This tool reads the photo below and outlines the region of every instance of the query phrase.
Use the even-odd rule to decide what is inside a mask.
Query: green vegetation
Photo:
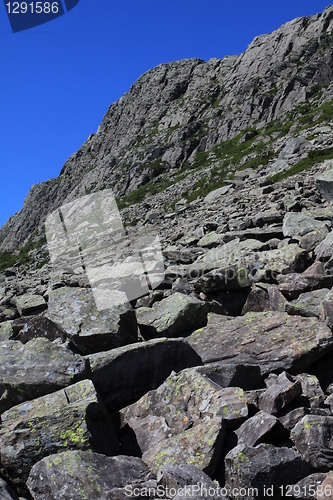
[[[308,169],[320,161],[328,160],[329,159],[333,159],[333,147],[328,148],[321,150],[313,150],[309,152],[308,157],[301,160],[287,170],[277,173],[268,179],[274,181],[272,182],[277,182]]]
[[[29,264],[32,260],[29,254],[30,250],[39,249],[46,243],[46,237],[44,233],[43,236],[38,240],[34,242],[34,237],[31,237],[27,243],[20,249],[18,253],[4,252],[0,252],[0,271],[2,271],[17,264],[22,264],[20,265]],[[43,265],[48,262],[48,254],[44,254],[43,257],[44,258]],[[42,267],[41,265],[38,267]]]

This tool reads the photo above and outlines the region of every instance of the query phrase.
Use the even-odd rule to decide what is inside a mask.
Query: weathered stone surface
[[[49,339],[51,341],[58,339],[65,341],[66,337],[65,333],[57,327],[58,326],[45,316],[41,315],[36,316],[26,317],[17,319],[7,323],[2,330],[4,336],[8,336],[6,340],[17,340],[24,344],[33,339],[40,337]]]
[[[332,499],[333,497],[333,473],[331,470],[326,476],[322,482],[317,486],[315,495],[314,497],[318,500],[324,498],[328,499]]]
[[[283,222],[283,233],[284,237],[291,237],[302,236],[318,228],[319,229],[324,225],[324,221],[319,221],[310,215],[304,212],[298,213],[292,212],[288,212],[285,216]]]
[[[59,326],[85,354],[118,347],[132,343],[137,340],[137,324],[134,310],[129,304],[116,306],[102,311],[98,311],[93,296],[92,290],[80,288],[75,288],[63,287],[51,291],[49,301],[47,317]]]
[[[170,374],[172,370],[177,372],[185,368],[202,364],[201,359],[185,340],[178,339],[156,339],[143,343],[139,343],[88,356],[91,369],[91,377],[98,393],[102,398],[108,409],[118,409],[131,403],[150,390],[158,387]]]
[[[159,469],[157,477],[157,484],[163,487],[164,491],[175,492],[179,492],[174,498],[177,500],[184,498],[196,500],[200,500],[206,498],[213,500],[218,498],[218,494],[214,495],[212,491],[217,491],[219,487],[218,483],[211,480],[210,477],[197,467],[193,465],[183,465],[175,466],[169,465],[167,466],[163,466]]]
[[[11,302],[16,306],[18,311],[21,316],[26,315],[33,313],[39,312],[47,308],[47,304],[42,296],[33,294],[26,294],[20,297],[11,299]]]
[[[250,293],[242,310],[243,315],[249,312],[261,312],[270,310],[284,312],[287,301],[279,290],[276,285],[271,285],[260,283],[261,284],[253,285]]]
[[[2,414],[2,425],[0,433],[1,464],[9,478],[15,482],[21,483],[21,487],[28,476],[32,466],[45,456],[67,450],[93,450],[108,455],[114,455],[119,453],[119,444],[110,417],[99,399],[91,381],[84,380],[65,389],[16,406]]]
[[[0,408],[1,413],[18,403],[38,397],[65,387],[87,376],[86,360],[72,353],[64,347],[54,344],[47,339],[37,338],[24,345],[16,341],[0,342],[0,385],[1,389]]]
[[[273,312],[265,312],[261,313],[248,313],[244,316],[235,318],[228,321],[222,319],[220,324],[209,325],[193,333],[187,340],[193,348],[201,357],[204,363],[219,361],[226,363],[242,363],[259,364],[263,375],[272,371],[282,369],[294,372],[303,370],[331,348],[333,340],[331,332],[328,327],[314,318],[307,318],[291,316],[285,313]]]
[[[244,445],[239,445],[230,451],[225,458],[226,476],[226,486],[230,492],[235,488],[246,488],[257,488],[257,492],[252,495],[252,492],[242,497],[246,500],[251,500],[255,497],[260,498],[265,498],[265,493],[264,488],[268,486],[273,487],[275,494],[274,498],[282,498],[279,495],[279,488],[284,485],[293,484],[304,477],[310,474],[312,470],[308,463],[304,461],[299,453],[292,449],[282,447],[278,448],[271,445],[261,444],[255,448]],[[230,498],[236,498],[235,495]]]
[[[315,183],[318,190],[327,201],[331,202],[333,199],[333,169],[329,169],[322,173],[318,174],[315,178]]]
[[[244,422],[235,432],[238,438],[238,444],[244,444],[248,446],[255,446],[264,441],[267,436],[273,431],[277,429],[279,423],[277,418],[263,411],[259,411],[258,413]]]
[[[27,484],[34,500],[50,500],[87,499],[105,500],[115,498],[109,495],[112,488],[129,486],[127,493],[133,491],[134,485],[138,486],[145,481],[149,473],[149,469],[139,458],[120,456],[110,457],[100,454],[84,451],[67,451],[44,458],[32,467]]]
[[[143,460],[154,469],[164,464],[194,464],[211,475],[216,467],[223,442],[225,427],[232,428],[244,420],[248,414],[245,395],[241,388],[228,388],[222,389],[205,376],[200,374],[194,368],[181,371],[178,375],[171,375],[157,390],[149,392],[137,402],[121,411],[121,417],[122,425],[128,424],[134,431],[139,445],[143,452]]]
[[[332,438],[333,440],[333,417],[327,417],[309,414],[303,417],[295,426],[292,430],[290,436],[300,454],[313,468],[322,471],[327,471],[333,468]]]
[[[331,289],[326,295],[318,306],[319,316],[332,330],[333,327],[333,293]]]
[[[209,248],[207,249],[218,247],[221,242],[222,238],[220,237],[222,236],[215,232],[210,232],[203,237],[199,240],[198,245],[204,248]]]
[[[224,186],[215,190],[210,192],[204,199],[204,202],[207,203],[213,203],[217,201],[220,201],[221,197],[223,197],[232,187],[233,186],[229,184],[229,185]]]
[[[324,261],[328,260],[328,259],[332,258],[333,252],[333,231],[331,231],[326,237],[315,249],[315,253],[317,260]]]
[[[260,409],[272,415],[277,415],[281,409],[285,407],[297,397],[301,394],[301,382],[293,380],[293,378],[285,372],[283,372],[276,378],[274,383],[268,387],[266,391],[261,395],[259,405]]]
[[[327,273],[322,262],[316,262],[301,274],[290,274],[286,276],[281,275],[277,277],[278,282],[280,283],[278,287],[282,294],[289,300],[295,299],[303,292],[307,292],[321,288],[331,288],[333,285],[333,277]]]
[[[173,295],[161,301],[153,304],[152,308],[142,308],[137,310],[137,318],[141,333],[146,340],[158,337],[171,337],[183,336],[187,333],[194,330],[198,325],[203,326],[207,324],[207,304],[197,299],[177,292]]]
[[[314,473],[304,478],[294,485],[291,491],[294,495],[292,498],[299,498],[305,500],[313,500],[315,493],[317,489],[323,482],[326,477],[326,473]],[[321,498],[326,498],[322,496]]]
[[[319,244],[326,238],[329,232],[329,231],[326,225],[319,227],[312,231],[302,236],[301,236],[299,244],[301,248],[305,249],[307,252],[314,251]]]
[[[325,399],[325,396],[318,379],[315,375],[311,375],[303,373],[296,376],[295,379],[301,383],[302,395],[302,402],[306,401],[308,406],[311,408],[319,408],[323,403]]]
[[[322,301],[324,301],[330,289],[323,288],[315,291],[303,293],[296,299],[286,304],[285,309],[288,314],[309,317],[320,317],[320,310]]]

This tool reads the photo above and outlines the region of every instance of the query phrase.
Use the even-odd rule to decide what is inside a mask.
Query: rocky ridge
[[[240,57],[205,63],[197,60],[163,65],[141,77],[124,98],[110,108],[97,133],[66,164],[59,178],[33,188],[23,210],[1,230],[3,249],[14,250],[29,239],[14,265],[10,254],[5,253],[0,278],[0,413],[0,486],[3,499],[85,499],[157,498],[162,490],[166,498],[221,498],[267,498],[267,487],[278,498],[330,498],[333,473],[332,441],[333,425],[333,293],[333,184],[332,45],[331,30],[333,15],[332,6],[321,15],[298,19],[263,37],[258,37]],[[85,173],[92,145],[109,166],[108,175],[125,175],[115,186],[129,234],[134,240],[149,228],[159,232],[166,270],[163,283],[154,291],[134,302],[98,311],[86,273],[71,269],[54,269],[46,258],[46,249],[37,229],[48,211],[92,189],[100,190],[103,184],[86,185],[89,175],[102,175],[99,166]],[[140,201],[139,177],[133,167],[135,153],[150,174],[157,167],[151,164],[163,154],[167,165],[141,188],[156,186]],[[184,153],[193,139],[194,150],[172,166],[171,152],[177,143]],[[25,216],[36,195],[45,196],[34,213],[37,222]],[[158,101],[145,90],[152,82],[165,87]],[[146,156],[168,137],[168,147],[155,158]],[[260,99],[276,76],[277,93],[269,92],[266,103]],[[223,79],[224,90],[214,91],[216,73]],[[207,129],[196,128],[197,118],[206,118]],[[153,120],[159,120],[155,134],[148,134]],[[231,125],[225,128],[225,113],[229,113]],[[255,76],[262,78],[253,95]],[[133,138],[142,145],[131,149]],[[159,190],[169,177],[171,184]]]

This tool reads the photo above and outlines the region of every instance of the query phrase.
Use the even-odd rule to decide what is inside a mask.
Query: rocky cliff
[[[177,183],[177,172],[187,173],[188,167],[201,165],[205,153],[214,155],[214,147],[223,147],[223,143],[249,128],[262,132],[269,122],[277,127],[286,121],[286,113],[295,110],[293,121],[302,110],[299,105],[317,105],[321,93],[332,96],[332,89],[327,87],[331,84],[333,72],[332,48],[333,24],[333,8],[329,7],[321,14],[305,18],[299,18],[284,25],[273,33],[256,37],[245,52],[237,57],[227,57],[221,60],[213,59],[207,62],[196,59],[163,64],[144,74],[119,101],[111,105],[96,133],[91,135],[85,144],[67,160],[58,178],[33,186],[25,201],[23,209],[3,226],[0,232],[1,250],[14,250],[22,246],[37,228],[41,227],[48,213],[62,204],[82,195],[108,187],[112,188],[117,198],[121,199],[139,188],[139,192],[133,194],[130,200],[138,201],[147,193],[153,193],[163,189],[165,178]],[[221,168],[221,162],[215,166]]]

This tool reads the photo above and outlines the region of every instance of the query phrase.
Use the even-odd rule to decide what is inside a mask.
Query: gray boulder
[[[0,343],[0,383],[0,413],[22,402],[36,398],[68,386],[79,380],[87,377],[88,373],[86,360],[74,354],[63,346],[55,344],[46,339],[36,338],[24,345],[17,341],[9,341]]]
[[[332,332],[326,325],[314,318],[308,318],[292,316],[285,313],[267,311],[262,313],[248,313],[241,317],[225,320],[222,316],[220,321],[200,329],[189,336],[186,340],[200,356],[205,364],[217,361],[226,364],[234,363],[239,364],[246,363],[259,365],[263,375],[279,369],[295,372],[303,370],[330,349],[333,344]]]
[[[292,430],[290,436],[300,454],[314,469],[321,471],[329,471],[333,466],[332,440],[333,438],[333,417],[328,417],[316,415],[306,415],[298,422]]]
[[[13,297],[10,302],[15,305],[18,311],[21,316],[25,316],[30,314],[40,312],[47,309],[47,304],[42,296],[34,294],[26,294],[19,297]]]
[[[324,300],[329,292],[330,289],[324,288],[315,291],[303,293],[296,299],[286,304],[285,309],[288,314],[309,317],[315,317],[319,318],[321,313],[320,311],[321,305]]]
[[[315,249],[315,253],[317,260],[324,261],[328,260],[332,258],[333,252],[333,231],[331,231],[325,238]]]
[[[314,230],[321,228],[326,222],[316,220],[315,218],[308,214],[303,212],[299,213],[289,212],[285,214],[283,222],[283,233],[284,237],[291,237],[302,236]]]
[[[175,466],[169,465],[160,467],[157,476],[157,485],[163,488],[164,491],[175,492],[179,492],[174,498],[174,500],[179,500],[182,498],[197,500],[205,499],[214,500],[221,497],[217,494],[219,493],[214,494],[219,488],[218,482],[213,482],[210,477],[197,467],[193,465],[181,465]]]
[[[85,380],[57,392],[14,407],[2,414],[2,424],[0,436],[1,462],[7,476],[22,487],[29,474],[31,467],[45,456],[64,451],[73,450],[92,450],[108,455],[116,455],[119,451],[119,444],[110,417],[99,399],[91,381]]]
[[[122,456],[108,457],[104,455],[85,451],[67,451],[44,458],[35,464],[31,470],[27,484],[30,492],[35,500],[52,500],[85,499],[108,500],[117,498],[111,495],[111,491],[115,488],[125,488],[128,497],[135,487],[137,487],[144,483],[150,472],[146,465],[139,458]],[[127,498],[124,494],[121,498]]]
[[[276,415],[285,407],[292,402],[295,398],[301,394],[301,383],[298,381],[294,381],[292,377],[285,372],[282,372],[260,397],[259,408],[269,414]]]
[[[261,444],[256,447],[249,447],[245,445],[239,445],[234,448],[226,455],[225,462],[226,486],[229,492],[235,491],[239,492],[239,488],[244,488],[245,495],[241,497],[247,500],[253,500],[253,498],[264,498],[268,496],[275,498],[283,498],[280,488],[285,485],[293,484],[311,473],[312,469],[308,463],[302,459],[301,455],[296,451],[292,449],[283,447],[278,448],[272,445],[265,444]],[[238,497],[231,495],[232,499]],[[255,491],[250,489],[255,487]]]
[[[137,318],[141,333],[146,340],[159,337],[167,337],[171,338],[179,336],[185,336],[185,334],[207,324],[207,304],[195,298],[177,292],[169,297],[159,302],[153,304],[152,308],[139,308],[137,311]]]
[[[278,433],[279,422],[277,418],[263,411],[259,411],[258,413],[244,422],[235,432],[238,438],[238,444],[244,444],[248,446],[255,446],[262,442],[273,433],[277,431]]]
[[[111,349],[132,343],[137,340],[137,324],[134,309],[128,304],[120,305],[106,310],[98,311],[94,299],[92,290],[81,288],[62,287],[50,292],[48,312],[46,316],[62,329],[85,354]]]
[[[185,340],[179,339],[167,339],[155,339],[147,342],[135,344],[88,356],[91,372],[91,377],[98,393],[109,410],[118,409],[124,407],[138,399],[150,390],[155,389],[168,377],[173,370],[177,372],[185,368],[203,364],[201,359]]]
[[[4,480],[0,478],[0,496],[2,500],[19,500],[18,496],[16,494]]]
[[[331,168],[324,172],[316,175],[315,180],[315,184],[318,190],[327,201],[331,202],[333,199],[333,169]]]

